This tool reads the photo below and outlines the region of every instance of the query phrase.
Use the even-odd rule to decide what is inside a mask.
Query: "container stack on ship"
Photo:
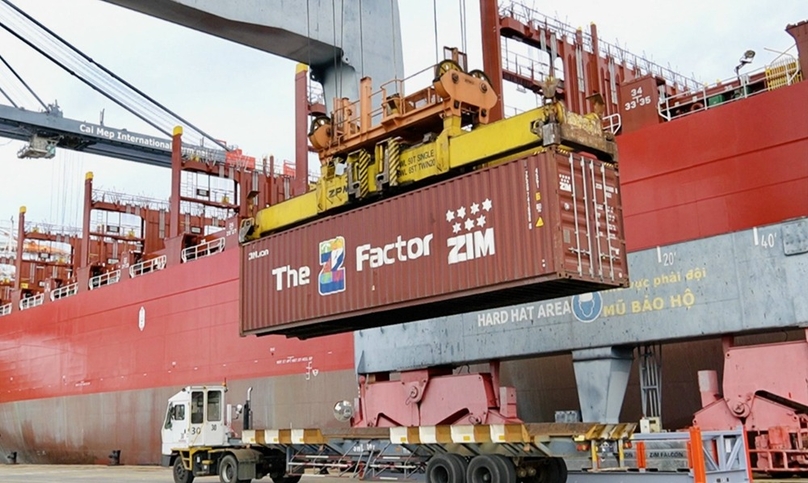
[[[764,350],[805,356],[806,309],[798,293],[807,282],[808,188],[808,24],[788,26],[798,51],[756,71],[746,66],[728,81],[704,87],[598,40],[596,29],[577,31],[519,4],[482,9],[484,69],[472,72],[455,49],[435,68],[434,82],[416,95],[386,95],[384,105],[373,105],[371,79],[361,82],[359,100],[339,100],[314,114],[308,138],[321,159],[322,177],[312,188],[249,166],[208,163],[184,155],[177,132],[173,144],[171,206],[95,192],[87,175],[82,230],[36,228],[23,208],[5,249],[0,237],[0,262],[6,266],[0,288],[0,453],[16,453],[20,462],[106,462],[111,450],[120,450],[124,464],[158,463],[166,400],[181,386],[224,382],[237,395],[252,387],[254,427],[400,426],[425,424],[568,421],[602,422],[633,421],[674,429],[693,424],[725,430],[754,417],[767,421],[753,430],[756,469],[796,463],[771,460],[768,426],[773,419],[749,409],[754,396],[799,412],[808,405],[808,395],[787,377],[754,378],[723,371],[724,359],[741,356],[749,367],[762,353],[740,351],[736,344],[796,341]],[[502,57],[500,35],[560,59],[563,75],[554,80]],[[500,94],[504,80],[541,94],[543,105],[506,119]],[[183,173],[230,179],[237,188],[223,194],[182,190]],[[357,412],[349,423],[332,416],[335,401],[354,401],[358,389]],[[131,229],[106,221],[113,212],[137,217]],[[766,358],[769,374],[788,374],[779,359]],[[183,206],[206,205],[216,216],[195,216]]]

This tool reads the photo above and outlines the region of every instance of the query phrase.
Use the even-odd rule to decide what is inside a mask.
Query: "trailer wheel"
[[[495,455],[484,454],[474,457],[469,464],[466,473],[466,483],[503,483],[507,482],[505,473],[506,468]]]
[[[465,483],[466,473],[468,466],[468,460],[460,455],[453,453],[447,453],[445,456],[447,460],[454,466],[457,473],[459,475],[456,483]]]
[[[248,479],[238,479],[238,463],[236,459],[233,455],[229,454],[224,456],[219,463],[219,478],[221,483],[249,483],[252,481]]]
[[[441,454],[431,457],[427,465],[426,474],[427,483],[464,483],[465,473],[465,460],[458,455],[452,454]]]
[[[175,459],[173,466],[173,477],[174,483],[191,483],[194,481],[194,477],[193,473],[185,469],[183,465],[182,457],[179,454]]]
[[[539,472],[538,483],[566,483],[568,474],[566,464],[563,458],[551,457],[546,459],[543,465],[541,465]]]
[[[563,458],[558,457],[554,457],[553,460],[557,468],[557,472],[556,483],[566,483],[568,476],[568,469],[565,462]]]
[[[502,455],[496,454],[491,455],[491,457],[497,461],[501,469],[503,478],[499,483],[516,483],[516,469],[512,461],[508,458]]]

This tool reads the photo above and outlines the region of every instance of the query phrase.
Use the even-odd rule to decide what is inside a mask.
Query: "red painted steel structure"
[[[243,246],[241,325],[243,334],[279,334],[308,337],[398,323],[495,306],[504,297],[514,301],[552,298],[572,293],[625,286],[628,279],[616,169],[611,164],[580,156],[548,152],[472,172],[443,182],[259,239]]]
[[[502,97],[503,75],[502,64],[499,59],[501,50],[501,40],[499,16],[497,9],[497,2],[494,0],[480,0],[481,24],[482,38],[489,40],[483,43],[483,71],[487,73],[492,90],[498,95],[498,102],[494,107],[490,109],[488,117],[490,122],[498,121],[504,117],[504,106]]]
[[[156,428],[160,426],[166,398],[180,385],[216,382],[226,377],[237,394],[247,382],[267,391],[265,399],[273,401],[273,408],[256,408],[268,425],[305,414],[304,424],[325,424],[331,416],[314,413],[313,405],[321,405],[330,414],[329,402],[356,395],[352,337],[346,334],[302,342],[275,336],[238,338],[238,256],[235,244],[228,241],[224,252],[190,262],[169,265],[164,270],[66,298],[0,317],[0,452],[20,451],[20,462],[106,462],[110,449],[122,449],[121,461],[125,464],[157,463],[160,451]],[[735,230],[808,215],[806,168],[808,135],[805,119],[808,82],[799,83],[668,121],[653,113],[629,130],[632,114],[624,114],[623,131],[618,136],[626,238],[630,250]],[[283,180],[270,177],[252,183],[244,192],[257,192],[256,206],[284,197]],[[570,368],[526,361],[512,361],[505,364],[512,380],[524,380],[524,373],[546,371],[549,379]],[[536,396],[565,408],[575,407],[574,393],[566,382],[557,391]],[[794,28],[804,73],[807,60],[803,23]],[[311,356],[314,370],[328,371],[330,383],[317,382],[308,363]],[[667,420],[692,414],[698,407],[678,406]],[[516,385],[521,394],[542,392],[531,385]],[[611,99],[608,112],[616,113],[621,99]],[[139,327],[139,306],[145,307],[144,330]],[[181,258],[176,246],[167,248],[174,259]],[[348,396],[337,395],[336,387],[347,388]],[[668,360],[677,360],[677,353],[668,351]],[[696,355],[684,346],[680,354]],[[615,76],[619,84],[631,78]],[[281,414],[278,406],[291,408]]]

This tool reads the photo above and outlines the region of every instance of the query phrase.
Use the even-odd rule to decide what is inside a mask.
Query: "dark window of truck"
[[[207,409],[208,421],[221,421],[221,391],[208,391]]]
[[[192,392],[191,415],[191,424],[202,424],[204,421],[204,396],[203,392],[199,391]]]

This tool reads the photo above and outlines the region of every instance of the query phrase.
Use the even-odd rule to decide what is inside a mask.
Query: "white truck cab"
[[[226,386],[187,386],[169,399],[163,427],[161,433],[163,456],[172,454],[172,450],[181,449],[197,446],[217,446],[226,445],[232,433],[229,418],[225,418],[224,397]]]
[[[192,483],[197,476],[219,476],[221,483],[242,483],[270,475],[276,483],[298,483],[299,475],[287,476],[285,452],[264,448],[251,448],[244,445],[235,436],[231,428],[231,407],[225,403],[226,385],[208,385],[204,386],[187,386],[169,399],[161,432],[163,466],[172,466],[174,483]],[[237,405],[236,414],[241,415],[242,405]]]

